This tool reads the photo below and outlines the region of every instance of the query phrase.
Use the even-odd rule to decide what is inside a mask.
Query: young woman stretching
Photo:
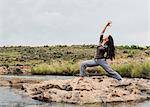
[[[108,36],[104,35],[104,31],[105,32],[107,27],[111,25],[111,21],[109,22],[108,22],[102,31],[100,37],[99,45],[97,47],[96,54],[94,59],[85,61],[81,63],[80,70],[80,79],[78,80],[83,80],[85,73],[86,68],[88,67],[99,66],[99,65],[112,77],[118,80],[122,80],[122,77],[115,71],[113,71],[111,67],[107,64],[106,59],[108,59],[113,60],[115,57],[115,49],[113,39],[111,35]],[[106,57],[105,55],[106,52]]]

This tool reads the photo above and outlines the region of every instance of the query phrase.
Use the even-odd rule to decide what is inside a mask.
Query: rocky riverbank
[[[32,75],[32,73],[31,72],[27,72],[31,70],[31,67],[30,66],[26,66],[20,65],[18,66],[0,66],[0,75]]]
[[[81,104],[94,103],[121,102],[136,101],[136,102],[150,99],[150,80],[146,79],[140,79],[136,78],[130,79],[126,79],[121,83],[116,80],[115,79],[104,76],[101,76],[97,77],[86,78],[82,81],[78,82],[78,78],[71,79],[65,80],[50,80],[46,81],[38,80],[17,79],[9,79],[1,78],[0,81],[0,86],[10,86],[8,87],[16,88],[23,91],[28,95],[34,99],[49,102],[61,102],[70,103]]]

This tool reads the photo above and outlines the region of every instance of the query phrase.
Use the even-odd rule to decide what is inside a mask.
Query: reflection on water
[[[79,105],[72,104],[58,103],[47,103],[35,100],[32,99],[21,92],[15,89],[10,88],[6,87],[0,87],[0,107],[150,107],[150,101],[148,101],[141,103],[137,103],[139,104],[135,103],[131,102],[132,103],[113,103],[109,104],[111,103],[99,104],[91,104],[81,105],[83,106]],[[19,77],[20,78],[37,79],[42,79],[46,80],[53,79],[65,79],[74,78],[70,76],[71,77],[65,76],[2,76],[2,77],[13,78]]]

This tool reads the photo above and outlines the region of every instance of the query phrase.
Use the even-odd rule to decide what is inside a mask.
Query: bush
[[[131,64],[124,64],[117,66],[116,64],[113,68],[113,69],[120,73],[121,76],[126,77],[131,77],[131,74],[132,70],[131,72],[133,65]]]
[[[47,63],[38,65],[37,64],[34,68],[33,66],[31,72],[34,74],[48,74],[63,75],[74,75],[78,73],[79,73],[79,64],[78,63],[74,64],[72,64],[68,62],[61,63],[60,61],[60,63],[56,62],[50,65],[46,64]]]
[[[132,69],[132,72],[131,77],[136,77],[141,78],[139,77],[146,78],[150,78],[150,62],[146,62],[138,64],[137,65],[136,63]]]
[[[113,69],[119,72],[122,77],[126,77],[141,78],[150,78],[150,62],[138,63],[137,63],[133,62],[135,63],[130,64],[132,63],[128,64],[124,64],[116,66],[117,65],[113,66]]]
[[[68,62],[55,62],[50,65],[45,63],[44,64],[40,64],[33,67],[32,67],[31,71],[33,74],[37,74],[41,75],[45,74],[62,75],[74,75],[79,74],[79,63],[73,63],[75,64]],[[123,77],[136,77],[141,78],[139,77],[146,78],[150,78],[150,62],[146,62],[142,63],[133,63],[127,64],[113,65],[113,67],[112,67],[115,71],[119,72],[119,74]],[[87,72],[86,73],[90,74],[97,73],[102,75],[106,75],[107,74],[102,67],[94,67],[90,68],[87,68]]]

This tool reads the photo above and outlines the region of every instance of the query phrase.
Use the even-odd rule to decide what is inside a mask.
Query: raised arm
[[[110,26],[112,23],[112,21],[109,21],[105,26],[101,33],[102,34],[104,34],[108,26]]]
[[[99,44],[101,43],[103,36],[103,35],[105,32],[108,26],[110,26],[112,23],[112,21],[109,21],[105,26],[102,31],[100,35],[100,39]]]

